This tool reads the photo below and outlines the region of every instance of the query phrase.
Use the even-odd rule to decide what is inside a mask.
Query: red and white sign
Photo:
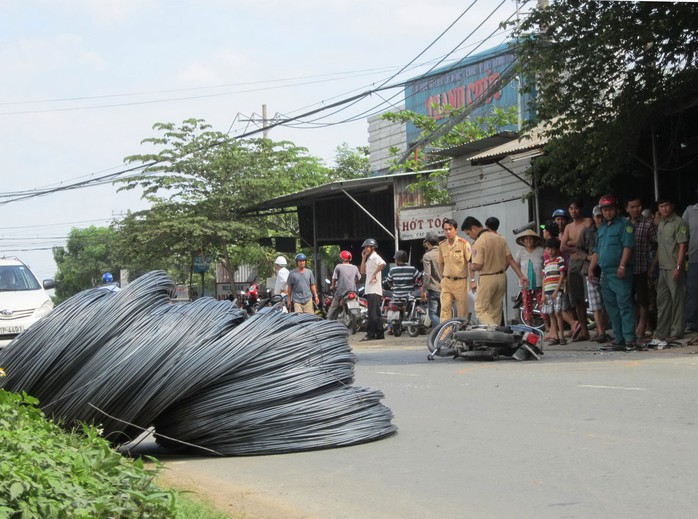
[[[398,220],[398,226],[399,236],[401,240],[423,239],[429,231],[436,234],[440,237],[443,237],[443,229],[442,231],[443,220],[451,218],[453,213],[452,206],[430,206],[432,207],[404,208],[399,211]]]

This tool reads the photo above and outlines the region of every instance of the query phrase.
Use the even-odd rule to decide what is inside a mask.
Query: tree
[[[126,163],[141,163],[145,165],[142,173],[121,181],[124,185],[121,189],[143,188],[143,197],[153,204],[151,208],[129,216],[121,223],[121,248],[127,260],[141,265],[169,257],[191,259],[195,256],[211,256],[222,263],[231,276],[238,265],[259,258],[259,250],[254,244],[261,237],[268,235],[267,226],[259,219],[244,215],[241,211],[260,201],[321,184],[330,178],[330,171],[318,159],[307,154],[307,150],[287,141],[275,142],[268,139],[237,140],[214,130],[201,119],[187,119],[179,126],[169,123],[158,123],[153,127],[162,135],[142,141],[158,147],[158,151],[126,157]]]
[[[83,229],[72,228],[68,236],[66,247],[54,247],[53,254],[57,267],[55,295],[58,303],[81,291],[101,284],[102,274],[108,271],[114,273],[119,271],[120,264],[114,252],[114,244],[116,237],[116,231],[110,227],[91,227]]]
[[[641,145],[641,140],[657,121],[669,113],[693,102],[698,88],[698,5],[691,3],[609,2],[578,0],[559,0],[544,8],[535,8],[515,32],[519,45],[517,51],[520,73],[537,79],[524,87],[528,91],[537,90],[536,105],[539,120],[547,124],[545,132],[550,140],[545,149],[546,154],[535,162],[535,171],[542,185],[554,185],[570,194],[606,191],[619,173],[639,167],[634,157]]]
[[[367,146],[357,147],[352,149],[346,142],[336,148],[335,166],[331,175],[331,180],[343,180],[366,177],[370,174],[369,152]]]
[[[445,188],[448,180],[450,158],[437,155],[428,151],[417,152],[401,163],[398,158],[399,152],[398,148],[392,148],[391,153],[394,158],[391,168],[392,171],[420,171],[428,169],[437,169],[426,174],[417,175],[417,181],[408,187],[413,190],[421,189],[426,205],[441,205],[450,203],[450,195]],[[457,124],[447,133],[432,142],[430,148],[436,150],[447,148],[481,139],[496,133],[506,126],[517,123],[517,110],[514,106],[505,108],[495,107],[485,115],[472,116]],[[388,112],[382,115],[383,119],[399,123],[411,123],[421,131],[420,138],[434,132],[439,127],[439,122],[431,117],[407,110],[397,112]],[[457,117],[464,109],[456,110],[447,106],[440,108],[449,114],[445,117]]]

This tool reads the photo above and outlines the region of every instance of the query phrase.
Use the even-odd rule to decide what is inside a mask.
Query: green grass
[[[182,519],[232,519],[230,515],[225,514],[215,509],[211,506],[197,499],[189,497],[186,494],[178,493],[178,503],[179,501],[178,511]]]
[[[44,416],[36,399],[28,395],[8,392],[0,389],[0,519],[92,518],[224,519],[228,516],[215,511],[208,505],[175,491],[159,488],[153,481],[159,469],[158,461],[149,457],[155,468],[146,467],[143,460],[125,458],[113,450],[96,427],[84,425],[79,430],[65,431]]]

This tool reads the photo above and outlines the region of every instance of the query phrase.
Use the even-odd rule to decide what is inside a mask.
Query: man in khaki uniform
[[[659,276],[657,282],[657,325],[655,331],[655,338],[662,340],[675,341],[683,335],[685,326],[685,320],[684,307],[686,278],[684,274],[685,255],[689,240],[687,224],[674,211],[673,201],[667,198],[660,198],[657,203],[661,218],[657,227],[657,234],[658,250],[649,272],[650,278],[659,268]]]
[[[474,242],[472,249],[472,270],[479,272],[479,280],[475,302],[475,311],[481,324],[492,325],[499,325],[502,320],[503,301],[506,290],[506,269],[511,266],[519,278],[524,289],[528,286],[528,281],[512,256],[505,239],[483,227],[479,220],[473,217],[466,217],[463,223],[462,228]]]
[[[438,260],[442,275],[441,282],[441,308],[440,321],[443,322],[452,318],[452,306],[455,301],[457,312],[457,317],[466,317],[468,313],[468,294],[469,262],[471,258],[471,247],[468,241],[461,237],[457,236],[457,222],[453,219],[445,219],[442,225],[446,239],[440,242],[438,247],[439,253]]]

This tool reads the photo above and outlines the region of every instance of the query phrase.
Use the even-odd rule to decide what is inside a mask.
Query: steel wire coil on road
[[[37,396],[46,414],[67,427],[83,422],[101,425],[108,440],[118,445],[134,439],[142,430],[154,425],[157,441],[173,449],[188,443],[224,455],[267,454],[342,446],[379,439],[396,433],[391,411],[380,403],[382,392],[352,386],[356,359],[349,346],[347,329],[338,322],[325,321],[311,315],[270,312],[249,317],[230,302],[203,298],[188,304],[170,304],[175,286],[164,272],[157,271],[142,276],[117,293],[97,288],[80,293],[65,301],[0,352],[0,364],[7,373],[0,387]]]

